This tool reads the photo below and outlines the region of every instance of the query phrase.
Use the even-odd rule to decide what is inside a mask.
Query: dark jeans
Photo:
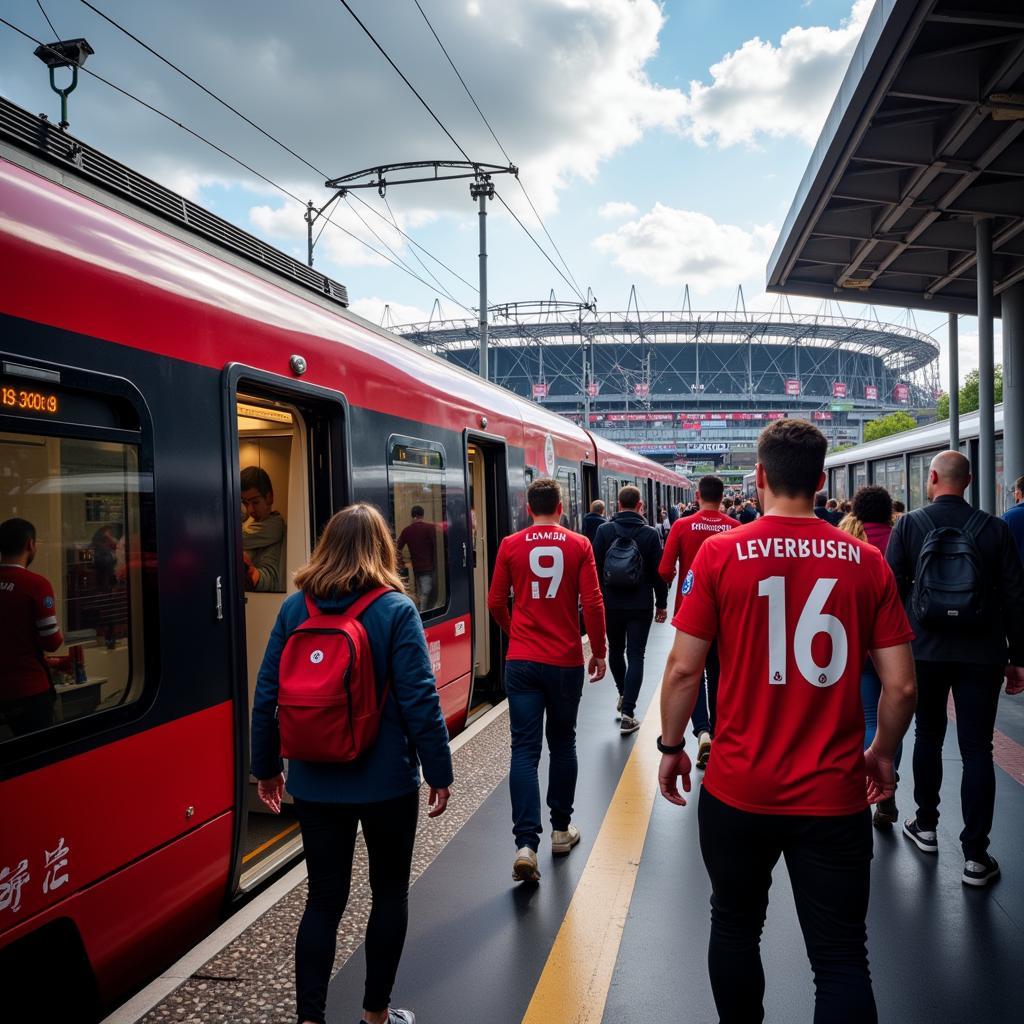
[[[296,981],[298,1021],[324,1022],[328,984],[333,970],[338,926],[349,896],[357,827],[361,822],[368,855],[372,906],[365,938],[366,976],[363,1008],[372,1012],[387,1009],[405,940],[408,920],[408,893],[419,803],[417,790],[394,799],[366,804],[334,804],[295,800],[308,870],[308,895],[296,942]]]
[[[874,1024],[877,1018],[867,961],[865,920],[868,904],[873,840],[870,813],[866,810],[848,816],[826,817],[753,814],[735,809],[701,789],[698,810],[701,851],[712,884],[709,974],[721,1024],[758,1024],[764,1019],[763,1000],[765,981],[759,948],[774,867],[781,855],[785,858],[816,989],[814,1024]]]
[[[549,751],[549,775],[547,799],[553,830],[565,830],[571,821],[578,769],[575,738],[577,714],[584,681],[584,667],[558,667],[530,661],[511,660],[506,662],[506,683],[511,735],[511,765],[509,779],[513,817],[513,831],[517,846],[537,850],[542,829],[538,769],[542,745],[542,735],[546,735]]]
[[[627,610],[619,611],[606,609],[606,625],[608,652],[608,666],[614,679],[618,692],[622,698],[622,714],[633,716],[643,679],[645,651],[653,619],[652,610]]]
[[[48,728],[52,723],[55,695],[53,690],[16,700],[0,702],[0,721],[5,721],[15,736],[23,736]]]
[[[862,669],[860,689],[865,721],[865,733],[864,746],[865,750],[870,746],[877,732],[878,706],[882,691],[882,684],[873,663],[869,658]],[[894,754],[894,767],[897,771],[901,764],[903,749],[903,743],[902,738]]]
[[[918,823],[923,830],[935,830],[939,819],[939,793],[943,775],[942,748],[948,720],[947,705],[951,689],[956,712],[957,737],[962,760],[961,801],[965,826],[959,837],[966,860],[982,860],[988,848],[993,818],[996,786],[992,749],[993,735],[1003,671],[1000,667],[955,663],[917,662],[918,695],[913,762]]]
[[[691,718],[694,736],[699,737],[701,732],[708,732],[713,739],[716,719],[717,694],[720,672],[720,665],[717,648],[717,642],[712,642],[707,654],[704,675]]]

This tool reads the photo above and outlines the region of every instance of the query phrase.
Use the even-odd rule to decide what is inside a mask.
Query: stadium
[[[697,311],[645,311],[637,308],[634,288],[626,311],[599,312],[591,305],[550,300],[494,306],[490,309],[489,366],[492,380],[575,421],[584,422],[610,438],[685,472],[711,465],[738,475],[753,464],[755,439],[767,421],[796,414],[815,421],[825,431],[833,447],[862,441],[864,423],[898,409],[926,419],[939,393],[937,340],[913,327],[881,322],[871,308],[862,317],[849,317],[833,302],[814,314],[795,314],[783,300],[768,312],[746,311],[740,294],[735,310]],[[448,320],[438,314],[428,322],[393,327],[398,334],[461,366],[477,370],[480,329],[476,320]]]

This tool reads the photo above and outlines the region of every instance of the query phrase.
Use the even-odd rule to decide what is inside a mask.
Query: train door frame
[[[474,509],[470,468],[470,449],[474,448],[482,454],[484,461],[484,480],[487,491],[485,498],[488,506],[486,529],[487,564],[486,577],[488,586],[492,580],[499,542],[512,531],[509,483],[508,442],[505,437],[467,428],[463,433],[463,463],[466,504],[466,535],[469,540],[470,556],[474,552],[472,517]],[[477,595],[475,564],[472,557],[466,557],[464,564],[469,591],[472,628],[471,677],[469,707],[470,714],[481,702],[478,690],[476,616],[483,615],[488,630],[491,648],[495,653],[490,671],[482,678],[486,680],[484,702],[493,703],[504,695],[503,671],[505,642],[500,629],[486,610],[486,593]]]
[[[217,617],[229,628],[228,657],[234,713],[235,739],[234,820],[228,900],[238,901],[281,865],[272,857],[265,870],[243,884],[243,849],[248,823],[248,797],[250,754],[247,638],[244,593],[240,585],[243,557],[238,515],[241,504],[240,475],[240,443],[237,419],[239,391],[270,401],[283,401],[302,411],[308,430],[327,440],[330,457],[316,465],[313,445],[307,448],[306,481],[312,485],[309,506],[311,543],[332,513],[342,508],[351,501],[350,409],[343,393],[290,379],[237,362],[226,365],[222,377],[224,479],[227,580],[219,581]],[[292,852],[294,856],[302,849],[301,844]]]
[[[583,461],[581,465],[583,504],[582,512],[584,516],[589,513],[592,502],[600,498],[600,485],[598,469],[595,463]]]
[[[644,486],[643,490],[648,523],[653,526],[657,524],[657,508],[655,507],[654,486],[654,482],[651,478],[647,478],[644,482]]]

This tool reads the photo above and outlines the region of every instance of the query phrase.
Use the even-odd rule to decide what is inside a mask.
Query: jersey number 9
[[[538,580],[547,580],[548,584],[544,597],[549,600],[556,597],[564,572],[564,556],[561,548],[553,546],[531,548],[529,559],[531,572],[539,579],[531,583],[531,597],[540,598],[540,585]]]

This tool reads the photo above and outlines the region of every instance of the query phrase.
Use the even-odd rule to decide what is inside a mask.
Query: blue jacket
[[[290,759],[286,788],[295,798],[324,803],[367,803],[393,799],[416,789],[420,783],[418,761],[429,785],[436,787],[450,786],[453,776],[448,739],[420,617],[411,599],[394,591],[382,596],[363,613],[361,621],[367,632],[378,680],[388,677],[390,682],[377,741],[358,761],[348,764],[312,763]],[[259,779],[275,777],[283,768],[276,717],[280,657],[289,634],[309,617],[302,591],[287,597],[280,610],[258,675],[252,715],[252,774]],[[333,601],[316,602],[324,613],[341,612],[359,596],[352,592]]]
[[[1024,561],[1024,502],[1011,506],[1002,517],[1007,524],[1023,561]]]

